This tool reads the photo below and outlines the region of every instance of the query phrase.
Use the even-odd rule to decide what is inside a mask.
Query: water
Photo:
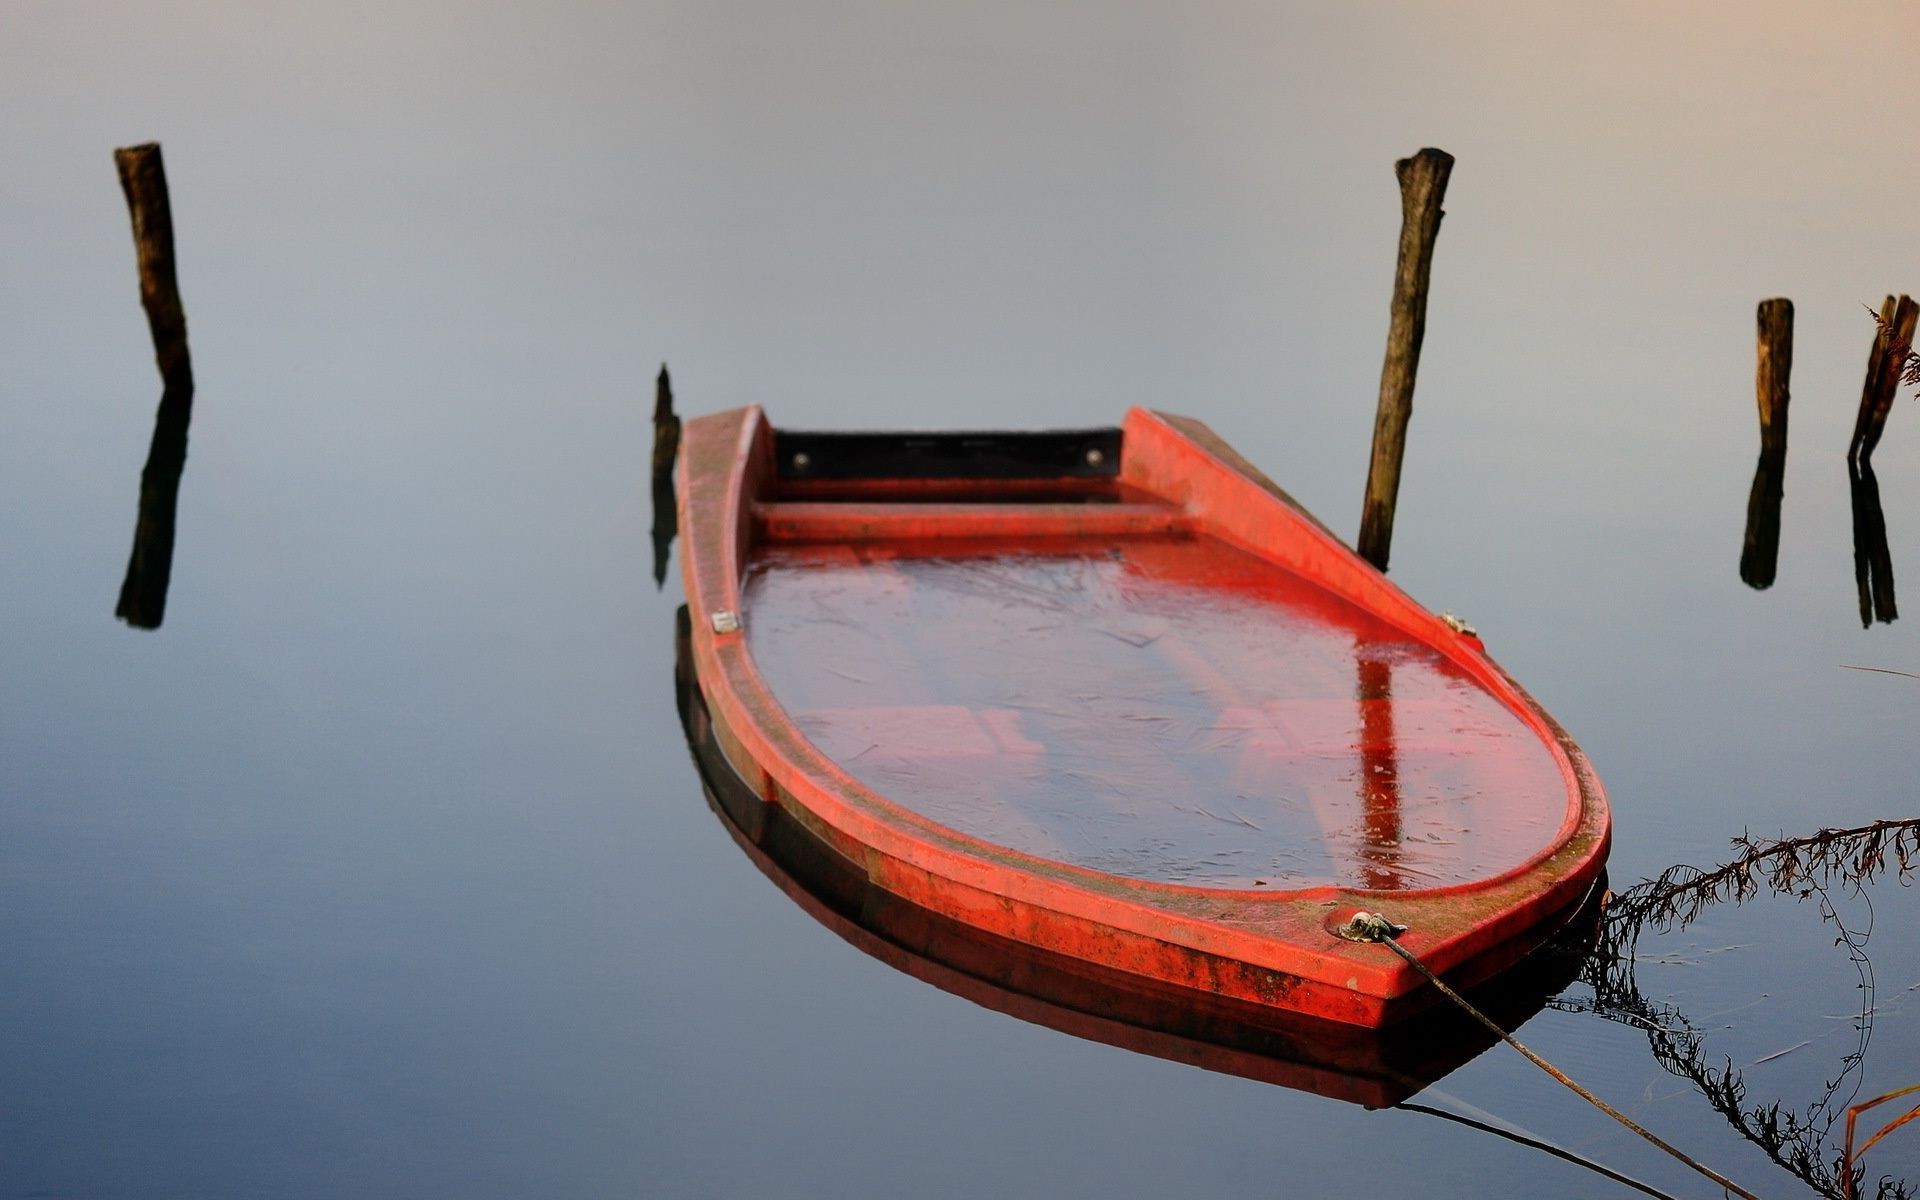
[[[1200,416],[1344,534],[1357,519],[1398,215],[1391,161],[1429,143],[1455,154],[1393,556],[1393,578],[1429,605],[1459,611],[1592,755],[1615,803],[1614,882],[1728,857],[1728,841],[1911,814],[1916,682],[1843,664],[1920,671],[1912,619],[1860,627],[1844,460],[1872,324],[1860,307],[1917,284],[1909,205],[1920,177],[1899,119],[1920,101],[1911,5],[1732,11],[1070,7],[493,5],[11,6],[4,18],[6,377],[0,391],[0,1195],[1223,1195],[1602,1193],[1615,1186],[1568,1163],[1416,1112],[1379,1112],[1065,1036],[928,987],[845,944],[767,884],[706,808],[673,711],[672,584],[653,590],[647,546],[650,377],[669,359],[684,412],[759,401],[790,426],[1098,425],[1138,401]],[[1682,1006],[1763,1103],[1811,1104],[1853,1047],[1858,978],[1813,899],[1716,908],[1682,932],[1643,939],[1639,990]],[[152,138],[165,143],[198,388],[165,627],[145,634],[112,620],[158,391],[109,149]],[[1550,1008],[1521,1037],[1631,1113],[1764,1195],[1806,1195],[1622,1023]],[[1681,1196],[1703,1187],[1500,1048],[1442,1079],[1422,1102],[1497,1118]],[[1798,308],[1778,581],[1755,592],[1737,571],[1758,442],[1752,396],[1754,303],[1781,294]],[[1872,890],[1877,1019],[1856,1098],[1916,1081],[1912,892],[1885,881]],[[1920,408],[1901,399],[1875,459],[1893,569],[1920,561]],[[1869,1152],[1868,1168],[1920,1177],[1920,1136],[1909,1126]]]

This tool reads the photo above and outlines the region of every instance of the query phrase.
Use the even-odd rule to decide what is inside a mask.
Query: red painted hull
[[[1384,947],[1342,941],[1331,930],[1360,907],[1409,926],[1401,943],[1448,977],[1467,985],[1507,967],[1544,939],[1600,874],[1609,842],[1606,802],[1584,755],[1479,645],[1406,597],[1195,421],[1137,410],[1076,468],[1015,463],[1011,478],[978,479],[944,461],[919,478],[892,462],[868,473],[830,438],[776,458],[776,435],[757,408],[688,422],[678,480],[693,670],[720,752],[758,797],[863,872],[873,889],[958,925],[1152,985],[1354,1025],[1381,1027],[1431,1003],[1431,989]]]
[[[918,907],[872,884],[864,867],[822,843],[784,809],[757,796],[719,749],[708,710],[693,678],[685,609],[676,640],[678,706],[709,805],[756,868],[808,914],[857,949],[923,982],[987,1008],[1087,1040],[1373,1108],[1397,1105],[1498,1043],[1492,1032],[1455,1007],[1436,1007],[1384,1030],[1367,1029],[1165,985],[1010,940]],[[1565,919],[1552,941],[1471,993],[1472,1003],[1504,1029],[1515,1030],[1574,979],[1597,934],[1604,875]]]

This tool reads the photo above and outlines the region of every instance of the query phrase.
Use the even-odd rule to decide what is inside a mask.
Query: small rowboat
[[[1135,408],[1119,428],[1028,433],[812,433],[777,430],[752,406],[688,422],[677,477],[692,674],[714,747],[760,807],[730,816],[748,839],[805,837],[875,890],[946,920],[1160,988],[1354,1025],[1383,1027],[1435,1002],[1434,989],[1386,947],[1343,939],[1337,930],[1362,908],[1407,927],[1397,941],[1459,987],[1475,985],[1518,961],[1567,922],[1602,871],[1610,838],[1606,801],[1585,756],[1458,620],[1432,615],[1375,571],[1198,421]]]
[[[822,843],[780,805],[767,805],[719,750],[706,704],[692,678],[690,621],[683,606],[676,636],[676,693],[680,714],[709,805],[755,867],[807,914],[858,950],[922,982],[995,1011],[1093,1042],[1377,1109],[1399,1104],[1498,1043],[1495,1034],[1457,1008],[1438,1006],[1378,1031],[1163,984],[1006,938],[920,907],[876,886],[862,867]],[[1571,983],[1589,955],[1597,933],[1604,876],[1592,886],[1577,913],[1546,944],[1470,993],[1471,1002],[1504,1030],[1516,1029]]]

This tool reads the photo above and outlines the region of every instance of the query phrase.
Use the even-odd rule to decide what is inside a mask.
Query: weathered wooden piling
[[[1770,587],[1776,578],[1788,426],[1789,384],[1792,364],[1794,308],[1789,299],[1775,298],[1761,301],[1757,310],[1757,350],[1756,393],[1761,439],[1761,448],[1749,500],[1740,569],[1741,579],[1756,590]]]
[[[1849,456],[1864,462],[1872,453],[1880,439],[1896,393],[1920,316],[1920,310],[1911,297],[1903,294],[1898,297],[1887,295],[1880,312],[1879,326],[1870,353]]]
[[[651,533],[654,553],[654,577],[658,588],[664,586],[670,549],[677,529],[677,505],[673,477],[681,429],[681,420],[674,412],[668,367],[663,363],[656,381],[656,399],[653,417],[654,435],[652,458],[652,490],[653,516]]]
[[[1388,334],[1357,553],[1383,572],[1387,569],[1404,448],[1424,332],[1433,249],[1443,214],[1444,193],[1454,161],[1453,156],[1431,147],[1395,164],[1401,191],[1403,215]]]
[[[136,628],[158,628],[162,622],[170,577],[179,484],[184,467],[194,388],[183,306],[177,284],[169,195],[160,145],[151,143],[114,150],[114,159],[129,209],[137,259],[142,304],[147,316],[163,386],[148,458],[143,471],[134,543],[115,614]]]
[[[1771,298],[1760,302],[1757,308],[1757,348],[1756,395],[1763,446],[1776,442],[1785,447],[1793,350],[1794,306],[1789,298]]]

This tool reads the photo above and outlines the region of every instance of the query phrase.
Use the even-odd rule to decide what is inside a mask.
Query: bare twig
[[[1913,679],[1920,679],[1920,675],[1908,672],[1883,668],[1845,664],[1841,664],[1842,668],[1859,671],[1888,674]]]

